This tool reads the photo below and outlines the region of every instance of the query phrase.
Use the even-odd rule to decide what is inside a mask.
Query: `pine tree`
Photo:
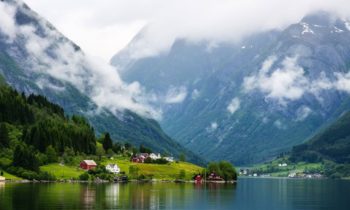
[[[52,146],[53,145],[51,145],[47,147],[46,150],[46,154],[48,159],[48,163],[52,163],[57,162],[58,158],[57,154],[55,150]]]
[[[9,145],[9,140],[8,131],[6,126],[5,123],[1,123],[0,126],[0,146],[4,147],[8,147]]]
[[[112,141],[110,137],[110,134],[108,133],[106,133],[104,138],[103,141],[103,147],[106,152],[110,149],[112,149],[113,145]]]

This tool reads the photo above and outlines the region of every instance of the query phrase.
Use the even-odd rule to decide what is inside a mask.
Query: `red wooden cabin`
[[[90,160],[84,160],[80,163],[80,167],[85,170],[89,170],[94,168],[98,165],[94,162],[96,161]]]
[[[202,183],[202,176],[198,174],[198,176],[197,174],[194,178],[195,183]]]

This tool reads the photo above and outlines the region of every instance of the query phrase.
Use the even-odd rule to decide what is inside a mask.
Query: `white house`
[[[295,172],[291,172],[288,176],[289,178],[293,178],[296,177],[297,174]]]
[[[5,181],[7,179],[5,177],[1,176],[0,177],[0,181]]]
[[[116,174],[120,173],[120,168],[116,165],[118,164],[109,164],[106,166],[106,170],[112,173]]]
[[[277,166],[282,167],[287,167],[288,166],[287,163],[281,163]]]
[[[172,157],[165,157],[163,158],[169,162],[174,162],[174,158]]]
[[[161,155],[158,153],[159,154],[152,153],[148,156],[153,160],[161,159]]]

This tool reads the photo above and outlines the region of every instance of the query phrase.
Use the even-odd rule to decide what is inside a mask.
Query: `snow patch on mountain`
[[[303,35],[307,33],[314,34],[314,32],[310,27],[308,23],[301,22],[300,24],[303,28],[303,31],[300,33]]]

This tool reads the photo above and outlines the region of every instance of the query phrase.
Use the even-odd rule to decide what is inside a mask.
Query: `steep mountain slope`
[[[322,130],[315,136],[305,143],[294,147],[291,154],[291,160],[296,161],[318,162],[324,159],[330,160],[339,163],[350,163],[350,112],[346,112],[348,113],[343,114],[340,119],[333,123],[329,126]]]
[[[129,90],[135,89],[135,85],[126,86],[119,78],[108,81],[102,80],[110,77],[107,71],[101,71],[107,67],[97,64],[82,52],[80,48],[61,34],[49,23],[34,12],[26,5],[20,1],[12,0],[1,0],[0,5],[1,16],[0,23],[0,73],[11,86],[27,94],[32,93],[44,95],[51,101],[62,106],[68,114],[80,114],[87,117],[98,133],[105,132],[110,132],[114,140],[127,141],[135,145],[143,144],[156,151],[169,153],[177,156],[182,153],[186,154],[189,161],[200,162],[199,158],[166,135],[155,120],[149,119],[149,116],[143,117],[128,109],[127,104],[123,109],[113,108],[115,102],[123,101],[123,94]],[[111,95],[106,94],[106,90],[101,86],[107,84],[112,88]],[[97,103],[102,100],[112,108]],[[129,101],[133,101],[133,97],[131,96]]]
[[[253,35],[235,44],[223,43],[213,47],[208,42],[194,43],[184,40],[176,40],[169,52],[151,57],[133,59],[129,47],[112,58],[111,64],[119,67],[123,78],[128,81],[137,81],[158,95],[162,101],[160,104],[164,111],[164,118],[161,124],[164,130],[186,147],[213,160],[224,158],[241,165],[264,161],[291,147],[304,141],[314,134],[322,126],[338,118],[342,112],[350,108],[348,93],[350,49],[350,39],[349,22],[335,17],[327,12],[319,12],[308,16],[299,22],[279,31],[271,31]],[[138,41],[139,34],[131,44]]]

